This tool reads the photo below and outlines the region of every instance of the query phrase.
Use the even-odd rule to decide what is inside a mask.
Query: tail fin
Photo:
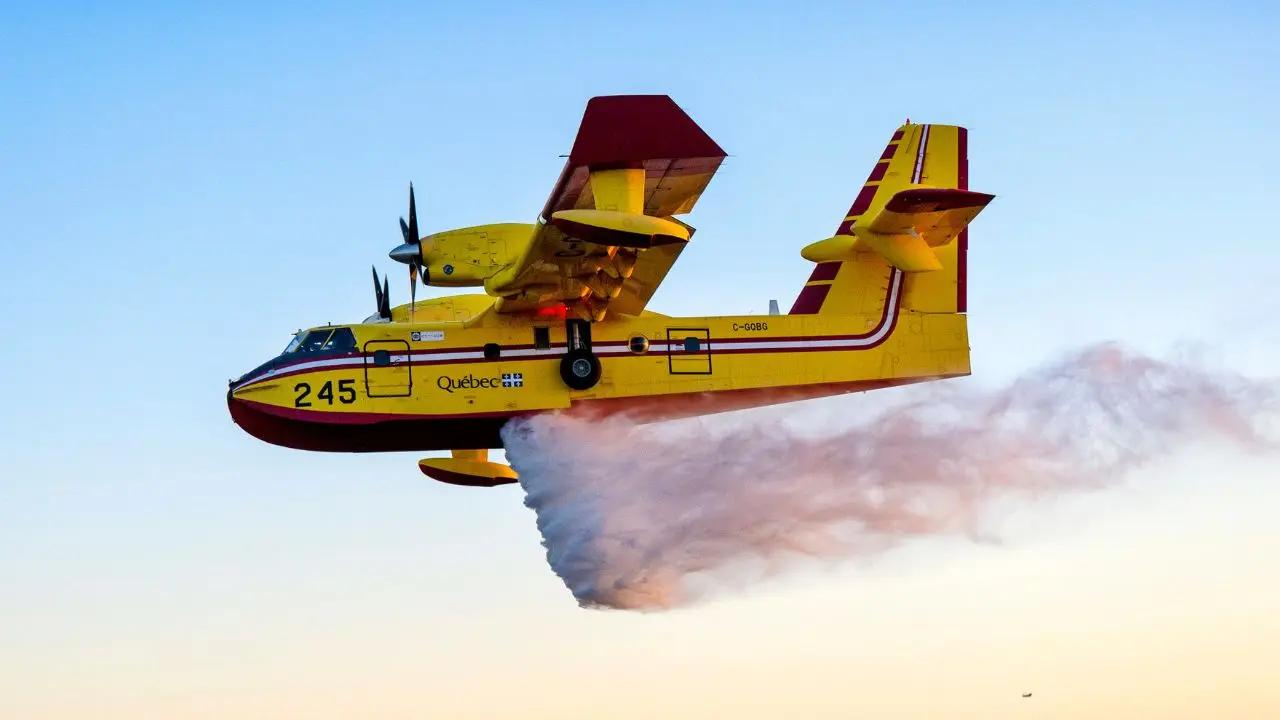
[[[817,264],[791,310],[791,314],[881,315],[897,274],[902,273],[900,307],[920,312],[959,313],[966,312],[967,225],[994,196],[968,191],[967,129],[954,126],[905,124],[895,132],[832,238],[811,244],[801,254]]]

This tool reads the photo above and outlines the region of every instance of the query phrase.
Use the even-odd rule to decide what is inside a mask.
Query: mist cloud
[[[914,536],[977,536],[994,502],[1035,498],[1114,484],[1129,471],[1204,438],[1225,438],[1251,450],[1276,449],[1277,386],[1184,362],[1162,361],[1101,344],[1026,374],[1005,387],[986,391],[952,383],[931,384],[903,404],[868,412],[861,396],[846,398],[850,420],[821,434],[801,433],[771,419],[742,422],[712,417],[702,421],[640,426],[625,419],[589,420],[562,413],[512,422],[503,430],[507,453],[535,513],[550,564],[582,606],[655,610],[690,602],[731,574],[736,581],[784,570],[799,557],[835,558],[872,556]]]

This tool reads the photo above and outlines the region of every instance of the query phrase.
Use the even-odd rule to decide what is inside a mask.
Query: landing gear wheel
[[[560,365],[560,374],[566,385],[575,390],[586,390],[594,386],[600,379],[602,370],[598,358],[590,352],[585,350],[572,350],[562,358]]]

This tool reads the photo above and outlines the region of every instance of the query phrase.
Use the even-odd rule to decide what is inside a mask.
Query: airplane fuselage
[[[357,452],[397,450],[435,450],[501,447],[500,428],[512,417],[569,409],[601,416],[621,413],[645,421],[732,410],[969,374],[969,352],[965,314],[914,312],[902,309],[902,274],[892,274],[880,313],[861,315],[769,315],[670,317],[650,313],[637,317],[619,317],[587,325],[590,338],[570,337],[586,323],[553,316],[506,316],[487,311],[466,322],[382,322],[314,329],[308,332],[350,331],[354,338],[345,350],[286,353],[234,382],[227,396],[233,417],[245,430],[267,442],[300,449]],[[564,375],[565,355],[584,344],[599,366],[598,379],[587,389],[573,389]]]

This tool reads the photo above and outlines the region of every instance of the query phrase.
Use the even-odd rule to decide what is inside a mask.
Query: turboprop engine
[[[424,284],[445,287],[483,286],[488,294],[499,298],[500,311],[511,304],[535,306],[551,298],[572,307],[578,315],[597,320],[603,317],[610,301],[618,297],[644,249],[689,242],[693,228],[671,218],[645,214],[645,168],[590,169],[583,202],[592,206],[556,210],[540,224],[505,223],[474,226],[441,232],[418,238],[415,197],[411,185],[409,219],[400,223],[404,242],[389,253],[389,257],[410,267],[411,297],[419,276]],[[527,257],[532,245],[548,227],[570,246],[556,252],[554,257]],[[519,279],[530,264],[559,265],[555,283],[530,284]],[[582,249],[572,243],[585,244],[592,249]]]
[[[501,270],[514,265],[531,243],[536,229],[534,224],[503,223],[461,228],[419,237],[414,190],[410,184],[409,218],[400,220],[403,243],[389,252],[390,259],[409,265],[411,290],[415,290],[418,277],[427,285],[446,287],[481,286]]]

